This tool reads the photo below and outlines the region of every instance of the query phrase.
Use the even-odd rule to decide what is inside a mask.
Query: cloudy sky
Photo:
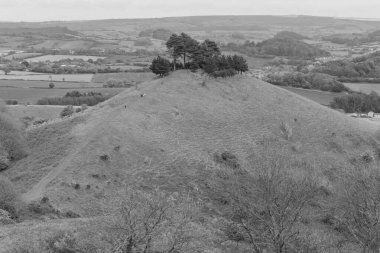
[[[371,18],[380,19],[380,0],[0,0],[0,21],[40,21],[63,20],[85,20],[94,19],[127,18],[165,17],[174,16],[215,15],[259,15],[263,14],[280,15],[306,15],[325,16],[348,17]]]

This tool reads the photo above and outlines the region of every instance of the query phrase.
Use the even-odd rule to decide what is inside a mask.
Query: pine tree
[[[248,65],[244,57],[242,56],[235,55],[232,57],[233,61],[233,67],[234,69],[242,74],[244,72],[248,71]]]
[[[210,74],[218,70],[217,62],[215,58],[207,58],[204,65],[203,70],[206,72],[204,73]]]

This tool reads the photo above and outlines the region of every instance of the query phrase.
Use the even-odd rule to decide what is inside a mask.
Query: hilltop
[[[27,158],[19,161],[10,169],[1,173],[10,179],[23,194],[23,199],[28,202],[48,197],[53,205],[61,210],[74,212],[83,216],[97,215],[109,206],[116,196],[123,194],[126,186],[134,186],[147,192],[160,191],[184,193],[203,201],[208,209],[203,211],[205,217],[219,217],[222,210],[214,200],[210,187],[213,183],[213,175],[221,166],[218,159],[225,151],[236,157],[241,167],[254,173],[254,167],[262,160],[282,156],[289,160],[295,173],[313,174],[318,187],[323,187],[329,192],[334,192],[338,178],[364,154],[378,152],[378,142],[374,137],[377,129],[290,92],[247,76],[238,76],[227,79],[211,79],[185,71],[177,71],[169,76],[140,84],[137,89],[131,88],[77,116],[28,130],[27,138],[31,152]],[[292,136],[284,136],[280,128],[284,123],[292,129]]]

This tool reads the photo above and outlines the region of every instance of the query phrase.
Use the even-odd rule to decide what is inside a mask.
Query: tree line
[[[380,53],[378,52],[365,56],[355,58],[351,60],[339,60],[328,62],[318,67],[313,71],[339,77],[343,81],[350,81],[354,82],[355,80],[362,81],[368,78],[380,78]]]
[[[312,59],[316,57],[329,56],[329,53],[319,48],[301,41],[307,38],[303,36],[293,32],[283,31],[278,33],[272,38],[256,43],[252,41],[246,41],[241,44],[231,42],[223,46],[225,49],[243,53],[249,56],[263,57],[282,56],[299,59]]]
[[[160,76],[166,75],[171,71],[175,71],[179,69],[189,69],[194,72],[201,68],[207,74],[216,77],[222,77],[231,76],[248,71],[248,66],[244,57],[237,55],[230,56],[222,55],[219,47],[216,42],[207,39],[201,43],[184,33],[179,34],[181,35],[172,34],[166,43],[166,45],[168,52],[172,59],[172,61],[159,56],[153,60],[150,68],[152,72]]]
[[[341,109],[348,113],[356,113],[354,112],[363,113],[367,113],[371,111],[376,113],[380,113],[380,96],[376,92],[372,92],[369,94],[359,93],[355,93],[349,94],[339,97],[335,97],[332,103],[331,102],[331,107],[335,109]]]
[[[350,90],[342,83],[337,80],[337,78],[326,74],[309,72],[311,73],[293,72],[286,72],[288,73],[276,74],[271,74],[266,77],[265,81],[275,85],[282,86],[287,86],[300,88],[307,89],[315,89],[324,91],[339,92],[346,91]]]

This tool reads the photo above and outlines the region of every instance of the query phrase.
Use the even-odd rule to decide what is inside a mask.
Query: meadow
[[[0,79],[5,80],[17,80],[38,81],[50,81],[61,82],[65,81],[72,82],[91,82],[92,78],[93,78],[93,74],[51,74],[37,73],[18,71],[13,71],[6,75],[1,70],[0,75]]]
[[[368,94],[374,91],[375,92],[379,94],[380,94],[380,84],[372,83],[344,83],[344,85],[354,91],[363,93]]]
[[[99,73],[95,74],[93,80],[92,78],[92,82],[99,83],[103,83],[107,81],[109,79],[116,79],[125,80],[131,82],[135,82],[139,83],[151,80],[155,78],[154,74],[150,72],[146,72],[136,73],[131,72],[129,73]]]
[[[43,54],[41,53],[15,53],[17,54],[13,54],[5,56],[2,58],[9,60],[21,60],[34,57],[40,56]]]
[[[0,80],[0,88],[8,87],[13,88],[49,88],[50,81],[36,81],[14,80]],[[100,83],[82,82],[70,82],[66,81],[64,82],[54,82],[54,88],[57,89],[65,89],[84,88],[100,88],[104,86]]]
[[[330,104],[334,99],[336,97],[345,95],[345,93],[343,92],[339,93],[324,91],[315,90],[298,88],[291,87],[279,86],[280,87],[287,90],[309,99],[322,105],[324,105],[329,106]]]

